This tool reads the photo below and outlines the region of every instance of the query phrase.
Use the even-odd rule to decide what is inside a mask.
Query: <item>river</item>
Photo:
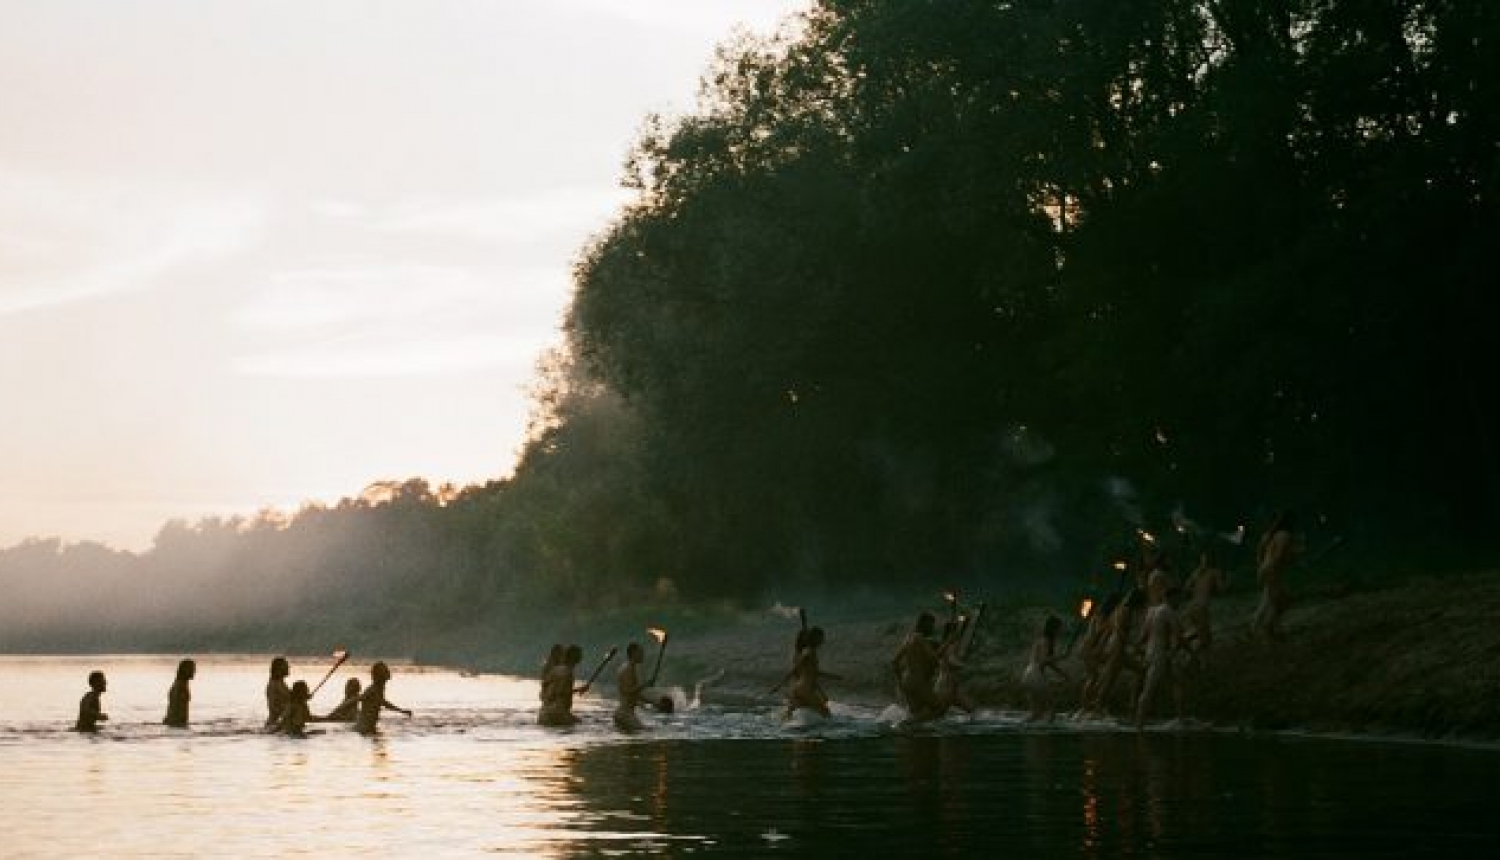
[[[388,712],[375,739],[332,725],[303,740],[262,734],[267,657],[200,656],[188,730],[160,726],[176,657],[94,656],[90,657],[0,657],[0,849],[2,857],[419,857],[729,856],[1330,857],[1476,856],[1492,847],[1500,833],[1492,793],[1500,752],[1489,748],[1153,727],[1144,734],[1106,724],[1028,727],[1012,712],[991,711],[914,730],[892,726],[879,710],[839,706],[832,721],[806,728],[786,729],[772,705],[716,704],[710,687],[700,703],[678,691],[680,708],[634,736],[611,727],[608,699],[591,694],[578,700],[579,726],[559,731],[535,726],[536,685],[533,681],[395,663],[387,698],[416,712],[412,718]],[[93,737],[70,731],[90,669],[108,673],[105,729]],[[292,678],[317,683],[331,663],[327,658],[293,658]],[[313,702],[315,713],[331,708],[351,670],[338,672]]]

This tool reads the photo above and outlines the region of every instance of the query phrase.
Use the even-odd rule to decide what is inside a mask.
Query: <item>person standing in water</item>
[[[785,716],[789,719],[798,708],[809,708],[826,718],[830,716],[827,694],[821,688],[820,681],[821,677],[835,677],[821,672],[818,651],[826,638],[821,627],[814,626],[808,629],[790,676],[791,684],[788,694]]]
[[[1286,572],[1295,558],[1293,530],[1295,526],[1293,513],[1281,510],[1274,518],[1259,542],[1257,550],[1257,576],[1262,589],[1261,599],[1252,619],[1252,631],[1256,636],[1278,641],[1282,635],[1281,620],[1289,604],[1289,597],[1285,580]]]
[[[1197,567],[1189,577],[1185,586],[1188,602],[1182,614],[1185,641],[1191,644],[1195,651],[1208,650],[1212,644],[1212,625],[1210,608],[1212,597],[1228,589],[1229,581],[1228,576],[1223,569],[1214,565],[1208,552],[1202,552]]]
[[[936,699],[934,682],[939,668],[938,657],[930,639],[935,627],[935,616],[925,611],[919,614],[914,628],[903,641],[892,661],[897,681],[897,693],[913,719],[927,719],[935,717],[940,708]]]
[[[1181,642],[1182,630],[1168,595],[1175,591],[1164,578],[1151,580],[1149,594],[1150,606],[1147,611],[1141,634],[1145,655],[1145,675],[1135,707],[1135,722],[1137,729],[1142,728],[1154,697],[1162,689],[1169,688],[1173,690],[1179,709],[1181,704],[1181,692],[1173,679],[1173,659]]]
[[[937,717],[942,715],[955,706],[972,717],[976,709],[975,703],[960,687],[960,674],[964,666],[961,659],[963,632],[963,626],[958,621],[948,621],[945,626],[942,642],[936,652],[937,668],[933,689]]]
[[[392,675],[384,661],[373,664],[371,671],[372,684],[361,693],[357,725],[360,734],[372,735],[377,732],[380,713],[384,709],[390,709],[412,717],[412,711],[398,706],[385,699],[385,688]]]
[[[79,732],[93,733],[98,731],[98,724],[108,720],[108,715],[103,712],[101,698],[107,687],[106,677],[102,671],[93,670],[88,677],[89,692],[85,693],[80,701],[78,717],[74,729]]]
[[[351,723],[356,721],[358,715],[362,686],[358,678],[351,677],[346,681],[343,701],[326,715],[312,719],[316,722],[344,722]]]
[[[274,731],[294,737],[304,737],[307,723],[313,719],[308,705],[311,695],[307,682],[299,680],[293,684],[290,689],[288,702]]]
[[[546,726],[570,726],[578,722],[572,711],[576,667],[582,658],[581,647],[571,643],[564,651],[561,660],[552,664],[542,684],[542,704],[538,714],[538,724]]]
[[[616,727],[623,731],[638,731],[644,727],[636,711],[643,702],[643,693],[646,687],[640,680],[638,667],[643,662],[644,654],[642,646],[635,642],[629,642],[626,651],[626,660],[617,673],[617,685],[618,703],[613,715],[613,720]]]
[[[271,661],[269,673],[270,677],[265,690],[268,716],[265,725],[267,729],[275,728],[279,723],[282,715],[290,701],[290,690],[285,679],[289,676],[289,663],[285,657],[279,655]]]
[[[191,698],[189,683],[195,678],[196,668],[195,660],[185,659],[178,664],[176,678],[169,690],[167,711],[162,723],[167,726],[177,728],[187,728],[189,721],[189,705]]]

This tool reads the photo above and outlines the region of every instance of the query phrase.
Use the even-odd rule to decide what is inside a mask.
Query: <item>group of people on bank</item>
[[[286,658],[278,656],[271,661],[265,693],[267,715],[264,731],[295,736],[305,736],[308,724],[321,722],[353,724],[363,735],[377,732],[380,712],[388,708],[411,716],[412,712],[394,704],[385,698],[385,688],[391,677],[390,668],[382,661],[371,666],[371,684],[364,688],[358,678],[349,678],[345,685],[344,697],[338,706],[322,716],[312,714],[309,703],[313,692],[305,681],[298,680],[289,685],[290,665]],[[184,658],[178,665],[175,679],[169,689],[167,708],[162,724],[174,728],[186,728],[189,724],[191,685],[196,676],[196,661]],[[107,679],[103,671],[95,670],[88,677],[89,691],[81,698],[75,731],[95,733],[108,718],[102,707],[102,696],[107,690]]]

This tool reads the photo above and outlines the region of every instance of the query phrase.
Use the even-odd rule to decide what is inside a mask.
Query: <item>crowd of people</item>
[[[1204,551],[1187,579],[1179,584],[1165,555],[1157,551],[1155,539],[1142,532],[1141,557],[1128,590],[1123,572],[1119,587],[1096,605],[1088,601],[1071,642],[1059,648],[1063,624],[1057,615],[1049,615],[1029,648],[1021,679],[1031,721],[1052,721],[1072,679],[1062,665],[1077,645],[1081,671],[1077,692],[1079,717],[1108,717],[1124,696],[1127,714],[1140,727],[1167,696],[1181,718],[1185,686],[1214,640],[1211,602],[1230,585],[1227,573]],[[939,719],[955,709],[973,715],[976,703],[962,688],[961,675],[982,608],[961,612],[955,594],[948,594],[949,615],[940,632],[935,614],[923,610],[890,661],[896,697],[912,721]],[[319,717],[308,706],[314,691],[301,679],[289,685],[290,666],[285,656],[272,659],[266,691],[266,732],[303,736],[311,722],[350,723],[365,735],[376,732],[382,710],[413,713],[385,699],[391,671],[383,661],[372,664],[368,688],[349,678],[341,704]],[[1291,513],[1278,513],[1256,546],[1256,573],[1262,593],[1249,627],[1254,637],[1280,639],[1288,598],[1285,575],[1297,554]],[[584,654],[578,644],[552,646],[540,672],[538,725],[574,726],[573,697],[588,693],[599,674],[619,653],[611,647],[592,674],[580,685],[576,672]],[[821,682],[840,677],[821,669],[819,651],[826,639],[823,628],[807,626],[805,613],[792,649],[790,670],[771,692],[786,688],[784,718],[802,710],[827,718],[830,700]],[[643,728],[638,710],[673,711],[671,695],[653,694],[665,648],[665,631],[652,629],[662,647],[650,677],[641,676],[645,652],[640,643],[630,642],[616,677],[615,727],[628,732]],[[169,690],[165,726],[187,727],[196,662],[184,659]],[[93,733],[108,718],[101,708],[108,681],[100,670],[88,675],[89,690],[80,701],[76,730]]]

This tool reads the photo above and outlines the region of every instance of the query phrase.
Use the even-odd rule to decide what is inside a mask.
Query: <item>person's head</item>
[[[373,664],[371,670],[371,675],[373,682],[378,684],[388,681],[391,677],[391,673],[389,668],[382,660]]]
[[[657,699],[655,706],[657,711],[663,713],[673,713],[675,706],[674,701],[670,695],[664,694]]]
[[[1055,615],[1049,615],[1044,622],[1042,630],[1044,637],[1048,639],[1055,639],[1059,632],[1061,627],[1061,619]]]
[[[822,627],[815,626],[808,629],[807,642],[806,647],[817,648],[821,646],[826,638]]]
[[[310,690],[308,685],[305,681],[299,680],[292,685],[290,695],[292,701],[303,702],[307,701],[310,697]]]
[[[176,676],[177,680],[184,681],[191,680],[195,677],[196,667],[195,661],[191,659],[185,659],[179,662]]]
[[[627,646],[626,653],[627,661],[631,663],[639,663],[643,661],[644,653],[642,646],[636,642],[630,642]]]
[[[277,656],[271,661],[270,668],[270,677],[274,680],[285,679],[289,674],[289,663],[285,657]]]
[[[564,663],[570,667],[575,666],[582,660],[582,652],[580,646],[573,644],[569,644],[565,650],[564,655]]]
[[[344,693],[345,699],[359,695],[362,689],[361,681],[358,678],[352,677],[346,681],[344,688]]]
[[[923,636],[931,636],[935,627],[935,618],[931,612],[923,611],[918,615],[915,626],[916,632]]]
[[[809,630],[805,627],[798,630],[795,639],[795,650],[800,651],[808,645],[808,636]]]
[[[105,691],[107,687],[107,683],[105,675],[102,671],[94,670],[88,675],[88,682],[90,689],[97,692],[101,692]]]

